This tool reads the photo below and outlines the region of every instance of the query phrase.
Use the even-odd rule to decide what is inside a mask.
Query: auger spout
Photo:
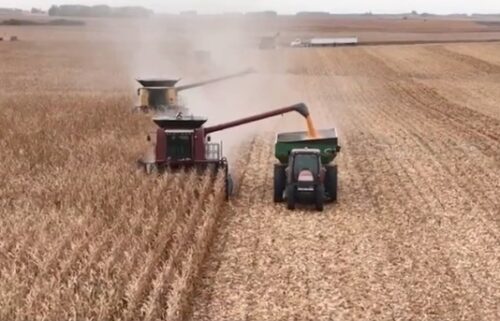
[[[254,68],[248,68],[248,69],[241,71],[240,72],[228,75],[207,80],[190,84],[180,86],[176,87],[177,91],[181,91],[210,84],[237,77],[243,76],[254,72]]]
[[[305,118],[309,117],[309,111],[307,106],[303,103],[299,103],[294,105],[289,106],[263,113],[248,117],[225,123],[205,128],[203,133],[208,134],[219,131],[234,127],[253,122],[280,115],[291,112],[297,112]]]

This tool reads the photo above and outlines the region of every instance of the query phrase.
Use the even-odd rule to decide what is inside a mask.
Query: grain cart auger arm
[[[150,111],[174,117],[177,113],[188,114],[188,109],[179,100],[178,93],[190,89],[203,86],[246,75],[255,71],[251,68],[232,74],[186,85],[176,86],[180,79],[151,78],[145,79],[136,79],[143,87],[139,88],[137,93],[139,97],[139,105],[134,108],[134,110],[140,110],[146,113]]]
[[[202,171],[209,169],[213,174],[222,170],[225,176],[226,198],[232,193],[232,181],[228,169],[228,161],[222,154],[222,143],[211,142],[208,135],[212,133],[283,114],[296,111],[306,118],[309,114],[307,106],[302,103],[294,105],[209,127],[204,127],[207,118],[191,116],[179,118],[164,116],[159,116],[152,119],[158,127],[153,139],[149,134],[150,149],[139,161],[139,165],[149,173],[154,172],[162,172],[166,170],[186,169],[193,168]]]

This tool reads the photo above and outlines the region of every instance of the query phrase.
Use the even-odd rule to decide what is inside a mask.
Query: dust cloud
[[[284,49],[272,50],[260,50],[258,46],[261,37],[271,35],[278,31],[272,26],[267,30],[257,28],[243,17],[218,19],[207,17],[190,17],[166,16],[117,23],[108,27],[109,43],[113,46],[114,58],[120,62],[128,80],[128,89],[133,96],[138,85],[134,80],[140,77],[162,77],[180,79],[178,85],[183,85],[231,74],[250,68],[255,71],[251,74],[179,92],[179,100],[189,108],[191,114],[208,118],[207,125],[214,125],[300,102],[299,93],[294,89],[286,72],[289,64]],[[288,115],[241,126],[212,134],[212,141],[223,141],[225,155],[229,157],[238,145],[264,132],[271,135],[280,128],[275,126],[297,115]]]

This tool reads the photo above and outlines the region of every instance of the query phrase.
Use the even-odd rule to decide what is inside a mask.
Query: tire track
[[[465,54],[457,52],[452,50],[448,47],[438,46],[430,46],[425,48],[435,54],[445,57],[447,59],[451,59],[463,64],[472,66],[479,71],[483,72],[487,74],[500,74],[500,65],[495,64],[482,59]]]
[[[470,114],[460,108],[452,122],[447,115],[454,112],[447,101],[445,111],[434,110],[435,96],[432,91],[407,78],[403,78],[378,56],[363,51],[344,57],[347,52],[312,50],[302,56],[315,63],[300,62],[302,75],[294,77],[292,91],[301,90],[315,117],[322,124],[335,125],[341,134],[342,152],[338,160],[340,171],[340,201],[319,215],[307,210],[288,211],[270,201],[272,141],[265,139],[255,143],[268,151],[260,155],[259,164],[249,164],[247,172],[256,174],[245,185],[241,195],[244,202],[236,204],[234,211],[247,217],[229,227],[231,231],[210,291],[210,301],[201,303],[204,307],[194,314],[195,319],[247,320],[270,319],[358,320],[363,319],[377,320],[420,319],[425,317],[432,320],[482,319],[493,320],[500,291],[495,281],[500,280],[497,243],[498,226],[492,226],[498,201],[495,197],[495,179],[498,175],[498,166],[488,173],[488,159],[499,156],[495,141],[479,132],[479,124],[486,120],[474,115],[475,128],[464,130],[464,122]],[[473,138],[480,141],[481,149],[472,157],[458,145]],[[468,175],[462,175],[475,166],[471,159],[481,161],[476,170],[478,176],[467,185]],[[352,72],[340,62],[350,58],[349,65],[357,65]],[[482,129],[494,133],[495,129]],[[243,233],[249,240],[243,241]]]
[[[407,246],[404,242],[408,239],[407,232],[412,222],[419,223],[418,217],[424,218],[425,214],[421,209],[425,202],[420,193],[416,194],[406,191],[406,186],[413,184],[408,178],[400,175],[406,173],[407,168],[390,154],[384,152],[382,157],[374,156],[387,149],[387,144],[379,145],[375,142],[380,140],[368,132],[360,136],[365,137],[362,141],[358,139],[350,144],[357,147],[355,159],[359,159],[365,166],[356,169],[365,175],[365,185],[376,188],[371,193],[371,198],[376,201],[377,215],[393,213],[403,214],[404,221],[399,214],[388,221],[393,221],[398,232],[399,238],[403,243],[403,247],[392,241],[387,244],[390,250],[387,254],[389,262],[399,262],[402,260],[396,254],[414,258],[421,256],[426,257],[425,253]],[[381,118],[372,113],[375,108],[370,108],[370,113],[358,114],[362,110],[356,109],[357,120],[355,124],[350,125],[368,129],[373,128],[375,124],[380,124],[387,132],[396,132],[391,126],[391,122],[381,122]],[[387,234],[386,217],[378,220],[379,224],[383,229],[378,233]],[[409,303],[411,307],[419,304],[413,300],[419,297],[412,293],[408,293]],[[372,101],[360,102],[360,106],[366,105],[373,107],[377,107]],[[413,287],[422,288],[425,284],[420,285],[408,284],[405,288]],[[342,123],[347,124],[355,117],[348,117]],[[404,272],[398,279],[405,281]],[[403,141],[400,137],[396,137],[394,142]],[[449,297],[447,302],[453,302],[453,298]],[[382,176],[377,176],[378,172],[382,172]],[[404,186],[404,190],[397,187]],[[367,164],[373,164],[367,168]],[[417,235],[409,237],[420,237]],[[381,186],[380,182],[384,182]],[[458,306],[456,303],[452,305]]]

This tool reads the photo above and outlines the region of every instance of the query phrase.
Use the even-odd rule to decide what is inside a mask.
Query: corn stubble
[[[152,125],[147,118],[129,114],[130,77],[105,42],[94,40],[100,35],[91,28],[84,36],[67,38],[51,28],[50,37],[61,37],[62,46],[42,42],[20,42],[14,51],[2,47],[1,56],[7,63],[0,68],[0,298],[0,320],[364,320],[499,320],[500,276],[498,215],[500,171],[498,64],[499,45],[409,46],[296,50],[263,54],[265,70],[279,67],[285,53],[287,70],[276,70],[277,78],[262,77],[260,84],[267,90],[252,105],[269,106],[268,95],[282,91],[280,81],[286,79],[291,87],[282,97],[308,102],[317,128],[338,127],[343,149],[338,158],[340,181],[338,205],[328,205],[322,214],[301,209],[292,212],[272,202],[273,135],[257,137],[244,147],[235,164],[239,196],[225,206],[220,178],[215,182],[189,173],[152,177],[139,172],[132,166],[143,149],[144,132]],[[292,117],[277,122],[276,131],[303,129],[304,119]],[[222,88],[217,100],[230,99]],[[233,106],[242,108],[240,96]]]
[[[2,182],[0,189],[0,320],[58,320],[81,319],[108,320],[180,320],[184,317],[197,275],[211,240],[216,221],[224,202],[223,181],[220,176],[214,182],[210,175],[199,176],[192,173],[169,174],[159,177],[148,177],[131,165],[143,145],[133,134],[143,130],[143,121],[125,113],[128,97],[118,95],[79,95],[71,98],[55,95],[34,94],[5,98],[1,104],[10,108],[2,110],[0,146],[2,150],[0,175]]]
[[[337,160],[339,167],[339,203],[325,207],[325,212],[319,214],[306,208],[290,211],[272,202],[273,135],[263,136],[253,142],[234,215],[230,215],[227,224],[219,232],[201,289],[195,298],[193,320],[477,320],[499,320],[500,276],[499,218],[500,162],[500,108],[492,112],[486,96],[471,106],[448,94],[466,77],[468,83],[484,86],[484,92],[500,102],[499,91],[486,89],[499,77],[491,58],[481,52],[498,52],[499,46],[476,45],[475,58],[451,53],[458,49],[451,45],[445,55],[431,46],[403,47],[316,49],[290,52],[294,72],[293,85],[310,105],[318,127],[334,126],[339,130],[342,149]],[[467,89],[471,96],[475,90]]]

